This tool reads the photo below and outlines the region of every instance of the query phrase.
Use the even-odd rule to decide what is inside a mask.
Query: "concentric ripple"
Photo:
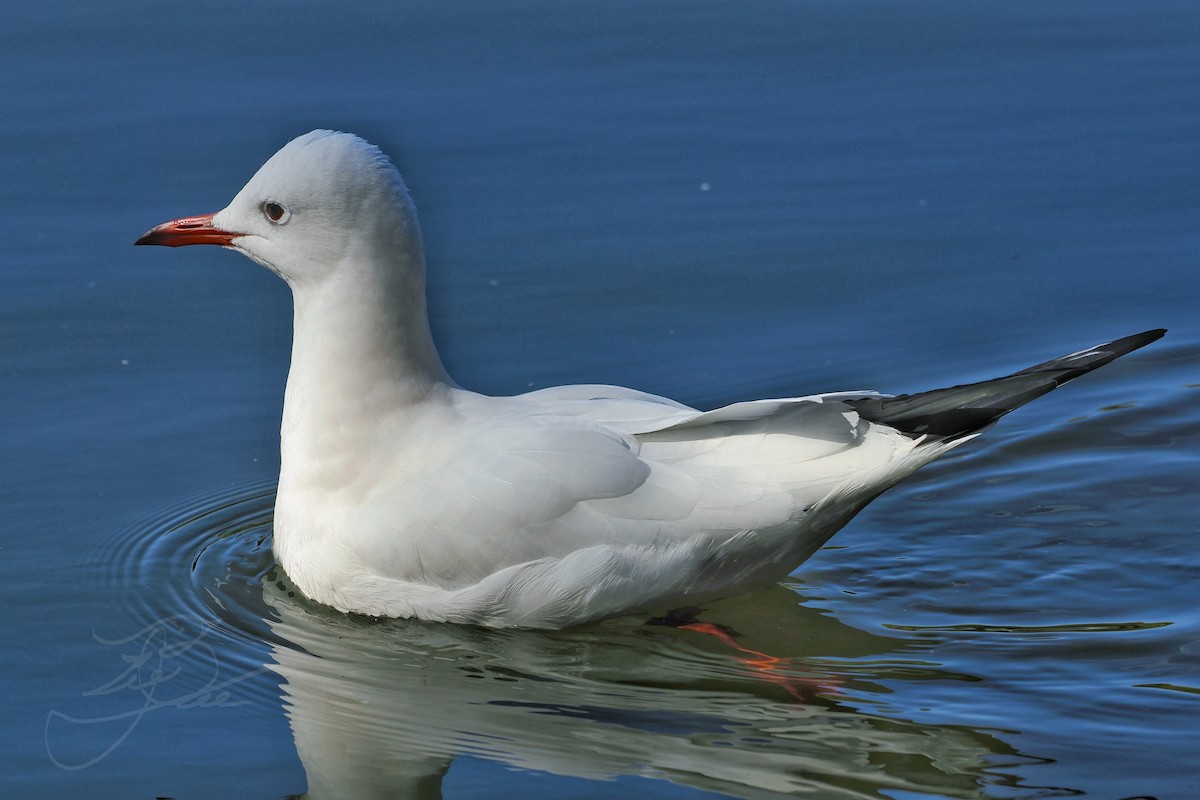
[[[275,492],[274,482],[258,482],[203,494],[167,508],[122,533],[113,554],[111,582],[128,590],[126,611],[146,626],[166,620],[204,628],[205,635],[258,644],[273,640],[268,621],[271,612],[263,600],[262,583],[274,566],[271,550],[272,515]]]

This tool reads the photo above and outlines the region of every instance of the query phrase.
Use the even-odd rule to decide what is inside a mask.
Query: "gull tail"
[[[913,436],[931,435],[951,440],[977,432],[1011,411],[1049,392],[1063,384],[1161,338],[1167,331],[1158,329],[1126,337],[1036,365],[1007,376],[981,382],[907,395],[858,399],[849,402],[863,419],[888,425]]]

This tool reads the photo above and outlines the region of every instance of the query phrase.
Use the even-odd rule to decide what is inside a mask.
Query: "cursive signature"
[[[115,713],[93,716],[76,716],[54,709],[48,712],[45,728],[45,743],[49,759],[62,770],[81,770],[99,763],[124,742],[147,714],[166,708],[183,709],[241,706],[250,701],[234,699],[230,688],[268,671],[263,667],[233,676],[223,676],[216,651],[206,640],[210,627],[198,616],[176,615],[153,623],[128,636],[110,640],[93,633],[96,641],[107,646],[124,648],[119,658],[125,665],[123,671],[111,680],[81,694],[85,697],[117,696],[127,692],[137,705]],[[107,724],[117,729],[113,739],[100,739],[108,744],[95,756],[80,760],[60,756],[63,748],[52,743],[53,729],[62,731],[62,723],[74,726],[100,726]],[[203,684],[198,688],[193,688],[198,680]]]

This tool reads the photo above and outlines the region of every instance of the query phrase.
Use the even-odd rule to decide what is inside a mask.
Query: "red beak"
[[[229,246],[233,239],[242,235],[222,230],[213,225],[213,214],[183,218],[160,224],[144,234],[136,241],[134,245],[159,245],[175,247],[180,246],[202,244]]]

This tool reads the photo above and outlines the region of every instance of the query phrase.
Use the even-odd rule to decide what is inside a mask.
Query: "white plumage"
[[[240,251],[285,278],[295,297],[294,339],[281,434],[282,463],[275,516],[274,549],[280,565],[310,598],[348,612],[500,626],[560,627],[625,612],[689,604],[789,574],[874,496],[1021,403],[1160,335],[1147,334],[1080,354],[996,381],[898,399],[867,392],[745,402],[705,413],[643,392],[611,386],[563,386],[512,397],[487,397],[461,388],[448,377],[430,337],[424,295],[424,254],[415,212],[399,173],[376,148],[349,134],[315,131],[292,141],[267,162],[226,208],[214,215],[176,220],[149,231],[138,244],[218,244]],[[945,429],[940,423],[955,413],[969,418]]]

